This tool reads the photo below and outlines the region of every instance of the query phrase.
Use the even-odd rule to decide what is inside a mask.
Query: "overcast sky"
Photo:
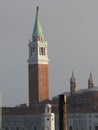
[[[28,65],[27,61],[28,57],[28,42],[31,37],[35,20],[36,6],[40,7],[39,13],[42,26],[45,37],[48,43],[48,55],[50,60],[49,65],[49,85],[50,97],[52,97],[66,91],[69,91],[70,85],[69,81],[71,76],[72,70],[74,70],[77,82],[77,90],[81,88],[87,88],[88,86],[87,82],[89,77],[90,71],[92,71],[94,80],[95,86],[98,86],[98,0],[40,0],[0,0],[0,89],[2,90],[3,100],[3,106],[14,106],[21,103],[28,103]]]

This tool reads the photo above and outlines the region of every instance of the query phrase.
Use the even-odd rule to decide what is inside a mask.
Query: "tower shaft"
[[[49,99],[49,95],[48,92],[49,94],[48,85],[48,62],[47,47],[47,43],[44,39],[44,36],[42,28],[39,17],[38,12],[39,8],[37,6],[36,15],[35,23],[34,25],[32,37],[32,42],[30,39],[29,44],[29,57],[28,61],[29,65],[28,63],[29,79],[29,106],[32,107],[38,105],[38,103],[44,102],[45,101]]]
[[[72,72],[72,75],[70,79],[70,91],[71,93],[75,93],[76,91],[76,80],[74,74],[74,72]]]
[[[29,105],[31,106],[35,104],[37,104],[43,101],[48,100],[49,96],[48,91],[48,65],[46,64],[36,64],[32,65],[29,65]]]

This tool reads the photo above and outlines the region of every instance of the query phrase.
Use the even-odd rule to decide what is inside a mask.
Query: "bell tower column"
[[[76,80],[74,74],[74,72],[72,72],[72,75],[70,79],[70,93],[75,93],[76,91]]]
[[[92,78],[92,73],[90,73],[90,76],[88,80],[88,88],[93,88],[94,87],[93,76]]]
[[[39,17],[38,13],[39,9],[39,7],[37,7],[36,10],[36,17],[34,26],[33,31],[32,38],[32,42],[30,39],[29,44],[29,54],[28,65],[29,81],[29,106],[31,107],[38,104],[39,103],[45,101],[49,99],[48,82],[48,62],[47,47],[47,43],[44,39],[44,35],[42,29],[42,28]]]

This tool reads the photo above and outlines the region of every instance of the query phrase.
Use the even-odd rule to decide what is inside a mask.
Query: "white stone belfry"
[[[44,130],[55,130],[55,114],[53,113],[51,113],[51,105],[50,104],[46,104],[45,109],[45,113],[42,114],[42,119],[41,117],[42,124],[41,129]]]
[[[45,41],[43,32],[39,17],[38,11],[39,9],[39,7],[37,7],[36,12],[36,17],[34,26],[33,31],[32,38],[32,42],[30,39],[29,42],[29,56],[28,63],[31,64],[48,64],[49,59],[48,61],[47,48],[47,42]]]

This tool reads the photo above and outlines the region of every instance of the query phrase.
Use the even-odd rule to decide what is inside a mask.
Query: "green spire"
[[[36,10],[36,17],[34,26],[33,33],[32,35],[35,36],[39,36],[43,35],[42,27],[40,21],[38,14],[39,7],[37,7]]]

